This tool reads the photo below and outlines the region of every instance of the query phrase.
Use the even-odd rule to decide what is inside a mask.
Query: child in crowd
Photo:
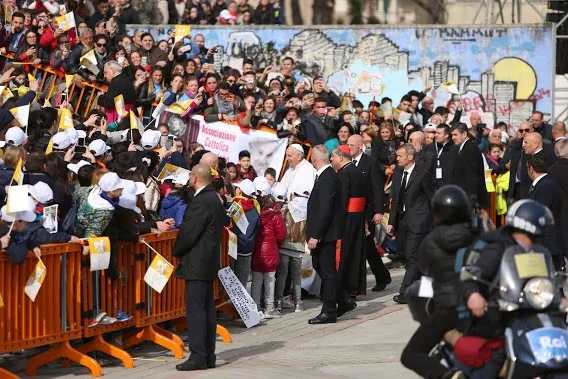
[[[497,144],[491,144],[489,147],[488,151],[486,154],[486,160],[490,169],[492,170],[496,170],[500,167],[499,166],[503,153],[503,148],[501,145]]]
[[[227,163],[226,172],[228,173],[232,183],[240,180],[238,177],[237,167],[234,162],[229,162]]]
[[[276,183],[276,170],[273,168],[267,168],[264,174],[264,176],[267,180],[271,187]]]
[[[260,299],[263,286],[264,284],[264,297],[265,303],[264,318],[280,317],[280,312],[274,308],[274,295],[276,275],[276,271],[279,261],[279,246],[283,243],[287,233],[284,219],[281,213],[280,209],[273,196],[268,193],[261,197],[261,205],[260,228],[256,237],[251,266],[252,270],[252,275],[251,296],[256,303],[260,308]]]
[[[13,78],[10,83],[9,86],[10,90],[11,90],[15,93],[19,93],[20,89],[23,93],[26,93],[29,89],[26,85],[26,79],[27,74],[26,73],[22,67],[17,67],[13,72],[12,74]]]
[[[183,216],[187,207],[187,183],[189,179],[189,173],[183,173],[177,176],[166,177],[164,181],[171,185],[171,189],[161,202],[161,206],[159,214],[161,218],[166,219],[173,218],[175,221],[175,227],[179,228],[183,220]]]
[[[251,164],[251,156],[249,150],[244,150],[239,153],[239,162],[236,166],[238,175],[237,176],[238,180],[250,179],[251,181],[258,176],[257,175],[254,169]]]
[[[237,251],[238,257],[237,261],[231,258],[231,266],[235,274],[244,287],[247,288],[248,278],[250,273],[252,254],[255,244],[255,237],[260,225],[260,206],[254,198],[257,190],[251,180],[246,179],[242,181],[234,184],[235,190],[235,196],[232,201],[238,204],[243,208],[244,214],[248,222],[248,225],[245,232],[240,230],[233,218],[232,232],[236,234],[238,239],[238,249]]]
[[[302,259],[305,249],[306,237],[307,204],[309,196],[309,189],[306,187],[304,192],[302,188],[298,188],[299,194],[295,193],[290,201],[283,208],[283,214],[288,232],[288,236],[280,248],[280,259],[277,271],[276,291],[275,296],[277,309],[295,309],[295,312],[301,312],[303,309],[301,298],[301,273]],[[292,278],[294,303],[289,297],[284,298],[283,295],[289,270]],[[279,183],[272,189],[274,196],[282,202],[286,200],[286,188]]]

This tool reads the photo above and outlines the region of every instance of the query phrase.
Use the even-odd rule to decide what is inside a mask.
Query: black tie
[[[358,159],[354,159],[353,162],[353,163],[356,167],[358,162],[357,160]]]
[[[534,190],[534,187],[531,183],[531,186],[530,186],[528,194],[530,195]]]
[[[315,180],[315,182],[317,182],[319,178],[319,175],[316,175]]]
[[[404,210],[405,198],[406,189],[408,176],[408,172],[404,171],[402,182],[399,195],[399,213],[403,213]]]

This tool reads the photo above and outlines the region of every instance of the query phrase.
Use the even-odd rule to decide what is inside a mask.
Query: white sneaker
[[[304,310],[303,305],[301,300],[299,301],[297,301],[295,308],[295,312],[302,312]]]
[[[267,319],[278,318],[283,317],[277,309],[272,309],[265,312],[264,317]]]

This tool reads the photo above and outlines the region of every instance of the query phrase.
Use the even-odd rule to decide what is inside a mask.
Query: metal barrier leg
[[[184,347],[184,343],[182,339],[176,334],[172,332],[166,330],[160,327],[155,324],[153,326],[156,331],[157,332],[170,339],[177,343],[182,349],[183,351]]]
[[[182,359],[184,356],[184,350],[178,343],[171,339],[163,335],[156,331],[153,325],[148,325],[138,331],[134,334],[123,340],[123,344],[124,348],[128,348],[144,341],[149,341],[161,346],[173,352],[176,359]]]
[[[103,339],[102,335],[97,335],[89,342],[77,348],[78,351],[85,354],[96,351],[100,351],[120,360],[124,363],[125,368],[134,368],[134,362],[131,356],[124,350],[120,348],[109,343]]]
[[[232,342],[232,338],[230,332],[224,327],[218,324],[217,325],[216,330],[216,334],[220,336],[221,336],[222,339],[224,343],[230,343]]]
[[[60,342],[52,349],[31,358],[25,371],[26,375],[32,376],[36,375],[39,368],[40,367],[59,358],[67,358],[89,369],[92,376],[102,376],[102,369],[96,360],[80,352],[72,347],[68,341]]]
[[[0,368],[0,376],[1,378],[10,379],[20,379],[20,377],[4,369]]]

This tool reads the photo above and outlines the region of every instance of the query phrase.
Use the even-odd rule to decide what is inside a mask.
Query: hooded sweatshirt
[[[260,206],[256,200],[239,196],[235,196],[232,201],[239,203],[243,208],[243,210],[249,224],[244,234],[234,222],[231,231],[236,234],[238,241],[238,247],[237,251],[238,255],[246,256],[250,256],[254,248],[256,235],[260,225]]]

